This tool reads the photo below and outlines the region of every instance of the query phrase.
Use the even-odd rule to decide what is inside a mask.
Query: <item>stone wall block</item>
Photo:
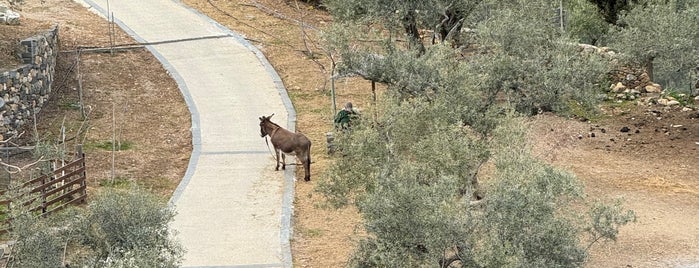
[[[24,64],[14,69],[0,73],[0,95],[5,105],[0,107],[0,136],[6,138],[19,133],[28,120],[33,120],[34,113],[38,113],[41,107],[49,100],[58,49],[58,27],[54,26],[50,31],[20,41],[20,51],[18,56],[22,58]]]

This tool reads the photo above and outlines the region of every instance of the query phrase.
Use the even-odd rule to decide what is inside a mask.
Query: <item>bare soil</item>
[[[573,171],[582,181],[590,198],[606,199],[623,198],[627,207],[636,211],[639,221],[621,229],[618,241],[603,244],[592,249],[588,267],[698,267],[699,261],[699,112],[654,106],[623,105],[607,109],[604,117],[591,122],[582,122],[544,114],[531,119],[531,145],[536,155],[553,164]],[[82,54],[80,67],[83,77],[84,102],[91,110],[87,138],[89,179],[96,181],[91,190],[111,180],[112,152],[96,146],[111,140],[114,133],[134,146],[116,153],[114,171],[121,180],[140,183],[168,197],[184,174],[191,150],[190,117],[176,85],[153,57],[142,49],[114,54]],[[306,134],[313,141],[314,181],[319,180],[332,159],[325,152],[325,133],[332,128],[333,109],[329,89],[330,64],[323,51],[318,32],[332,22],[327,13],[301,1],[281,0],[183,0],[184,4],[191,6],[244,36],[266,55],[279,74],[288,90],[298,114],[297,130]],[[345,264],[361,232],[361,218],[353,208],[334,210],[324,208],[322,197],[313,190],[314,182],[296,184],[294,227],[292,246],[295,267],[341,267]],[[43,4],[27,1],[22,12],[23,20],[20,26],[0,26],[0,40],[17,38],[47,25],[59,23],[63,50],[71,50],[78,46],[108,46],[107,22],[70,1],[48,0]],[[75,70],[63,66],[59,72],[51,104],[42,110],[39,125],[44,136],[55,139],[65,116],[74,137],[81,123],[78,114],[71,104],[77,101]],[[337,82],[337,103],[351,101],[359,108],[369,106],[370,83],[357,79],[346,79]],[[10,44],[0,41],[0,63],[12,62],[6,58]],[[68,67],[75,58],[75,53],[61,53],[61,62]],[[118,43],[134,42],[118,30]],[[72,14],[66,19],[58,14]],[[630,128],[628,132],[621,132],[622,127]]]

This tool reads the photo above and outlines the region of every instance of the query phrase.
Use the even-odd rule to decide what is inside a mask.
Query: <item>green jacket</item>
[[[340,128],[345,129],[349,128],[351,120],[355,117],[356,113],[353,111],[348,111],[343,109],[337,114],[334,120],[335,126],[336,128]]]

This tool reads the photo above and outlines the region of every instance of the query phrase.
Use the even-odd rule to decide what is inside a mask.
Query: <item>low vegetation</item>
[[[92,200],[86,208],[73,208],[45,218],[26,211],[14,211],[11,236],[16,242],[13,249],[12,264],[17,267],[174,267],[178,267],[183,255],[183,250],[179,244],[173,240],[168,224],[172,221],[175,214],[174,210],[162,200],[145,190],[136,188],[123,190],[105,190]]]

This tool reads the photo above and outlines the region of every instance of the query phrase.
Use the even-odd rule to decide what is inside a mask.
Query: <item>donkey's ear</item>
[[[259,117],[260,122],[261,121],[264,121],[265,117],[263,116],[261,117]]]
[[[274,114],[273,112],[269,117],[266,118],[271,119]]]

